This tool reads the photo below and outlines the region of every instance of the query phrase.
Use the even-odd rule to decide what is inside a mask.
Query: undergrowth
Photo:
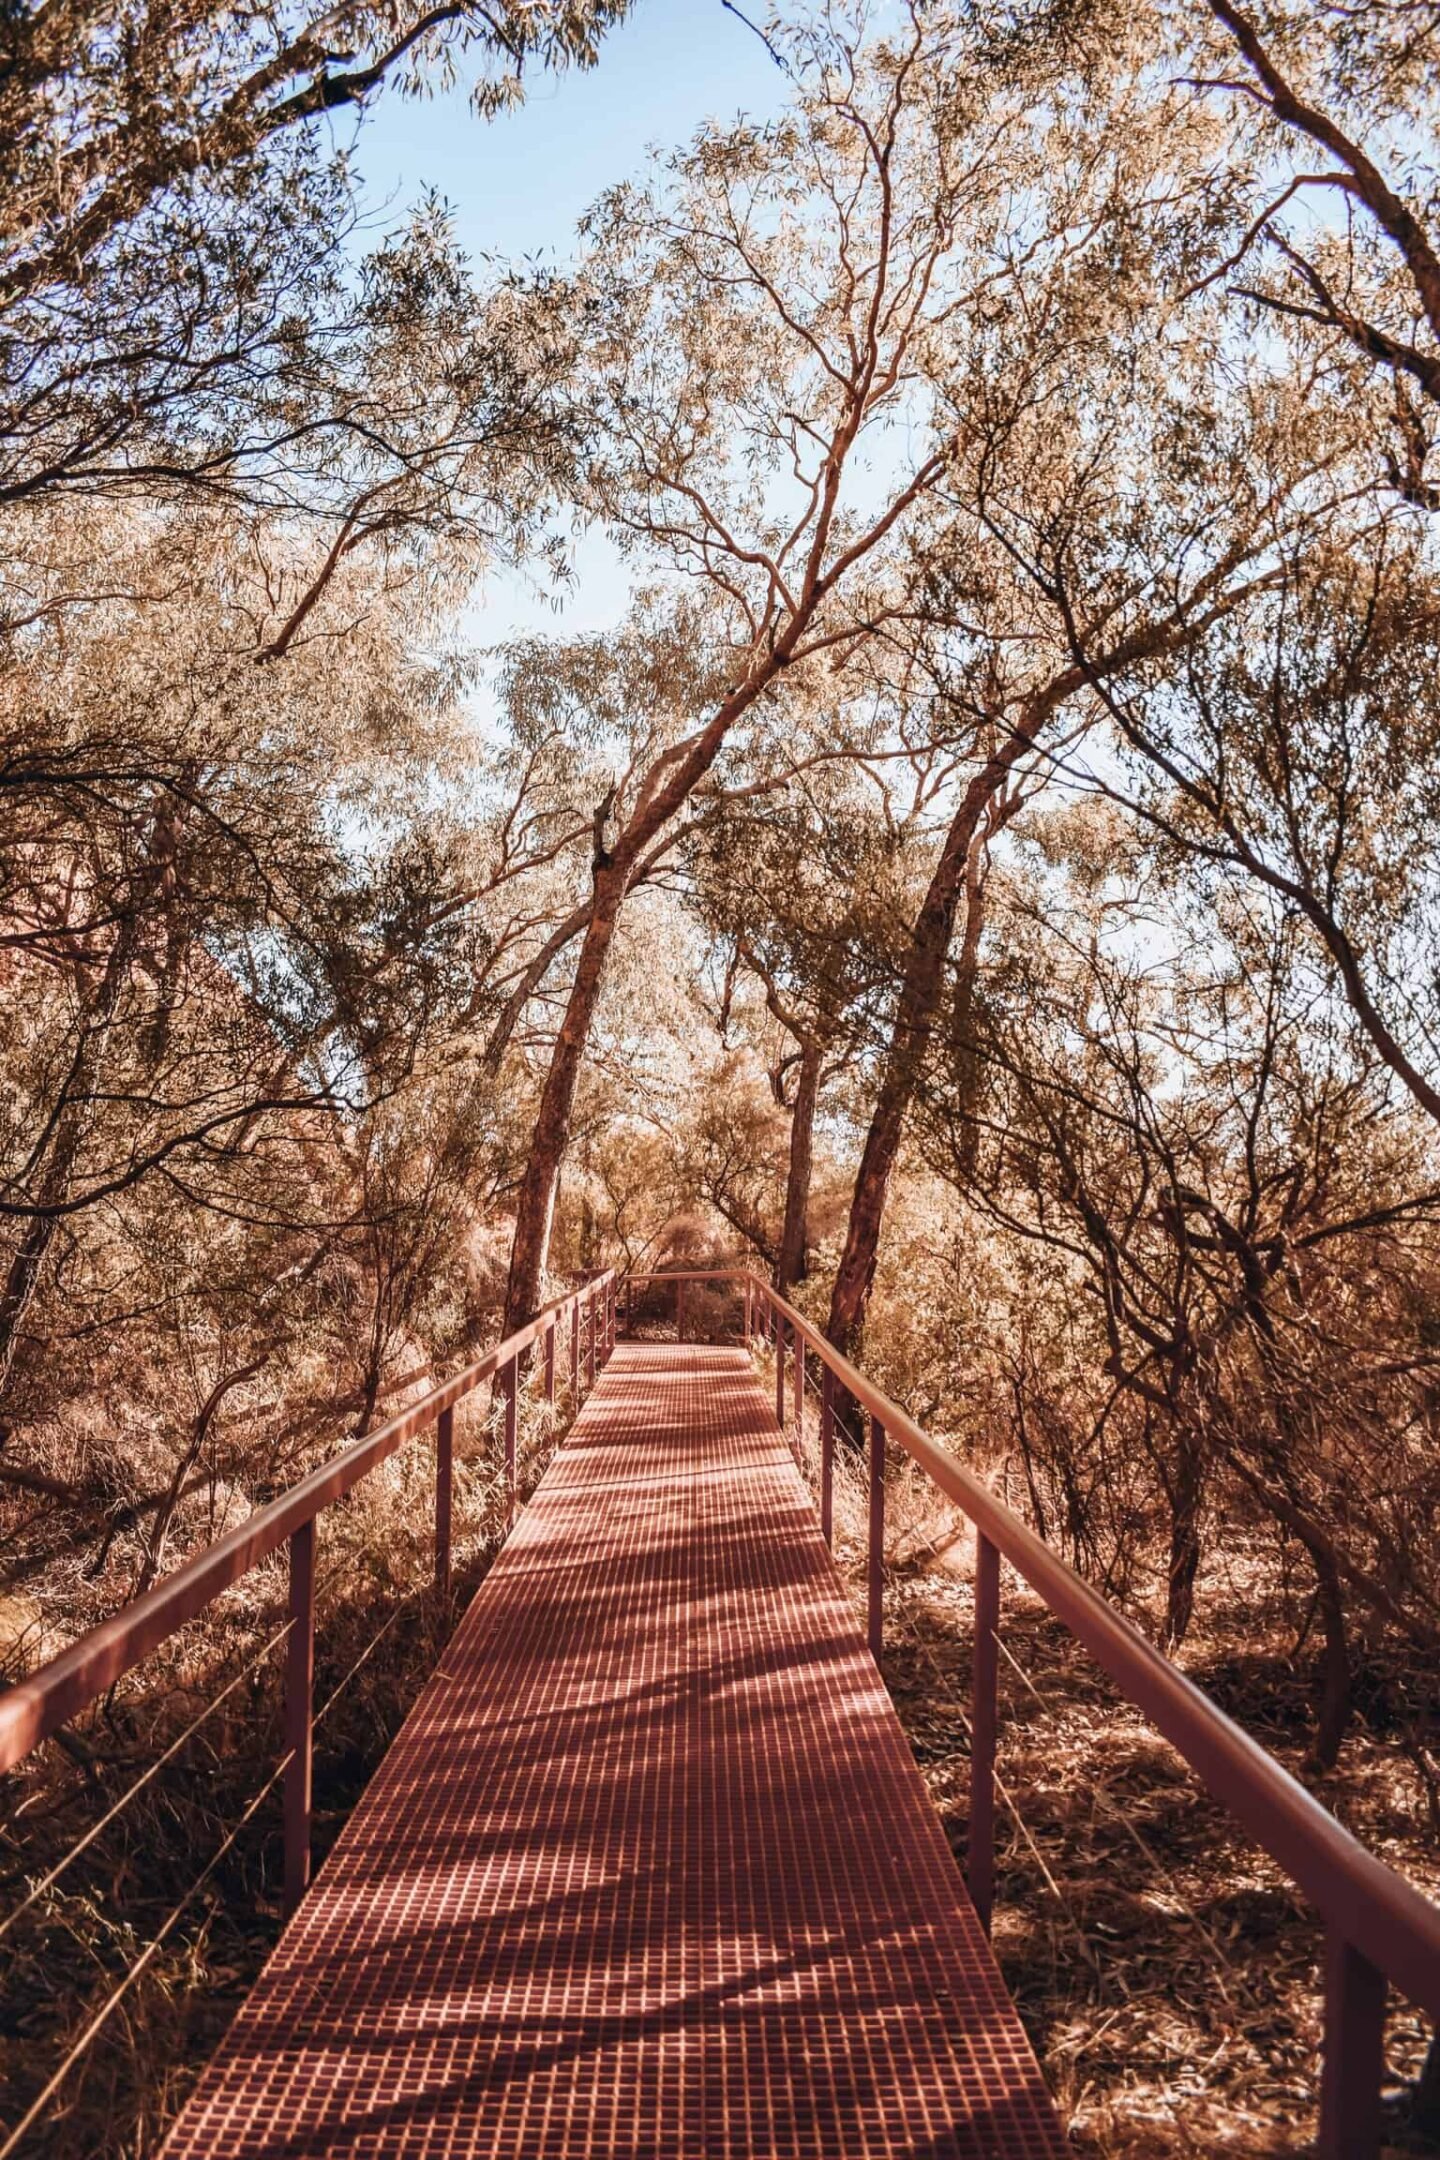
[[[1312,2148],[1320,2034],[1320,1923],[1279,1868],[1242,1838],[1185,1765],[1123,1700],[1059,1623],[1005,1570],[994,1947],[1078,2153],[1094,2160],[1171,2160],[1205,2154],[1296,2160]],[[277,1554],[0,1788],[0,2068],[12,2124],[38,2096],[147,1946],[163,1938],[20,2149],[29,2160],[147,2160],[277,1940],[282,1920],[280,1786],[261,1796],[281,1753],[285,1570]],[[458,1430],[454,1588],[443,1605],[431,1578],[432,1443],[414,1442],[322,1521],[317,1641],[316,1730],[314,1852],[318,1866],[390,1743],[454,1622],[498,1550],[505,1516],[492,1415]],[[1337,1771],[1318,1779],[1307,1770],[1311,1677],[1266,1578],[1266,1558],[1236,1531],[1202,1597],[1183,1667],[1377,1853],[1433,1895],[1440,1887],[1434,1779],[1415,1722],[1430,1680],[1375,1663],[1359,1674],[1360,1714]],[[927,1787],[963,1867],[969,1782],[970,1541],[962,1521],[909,1464],[891,1460],[886,1497],[885,1675]],[[1395,2002],[1387,2033],[1389,2152],[1440,2154],[1420,2085],[1429,2036],[1419,2015]],[[858,1601],[863,1597],[867,1503],[864,1463],[841,1449],[836,1467],[836,1557]],[[556,1434],[534,1377],[521,1420],[522,1492],[535,1483]],[[33,1894],[50,1869],[172,1745],[176,1753],[50,1887]],[[813,1398],[800,1452],[812,1481],[819,1470]],[[697,1335],[721,1315],[694,1310]]]
[[[93,1708],[0,1783],[0,2080],[8,2132],[61,2072],[54,2095],[18,2148],[20,2160],[149,2160],[277,1940],[283,1923],[281,1782],[286,1571],[283,1551],[260,1565]],[[505,1509],[497,1412],[475,1397],[457,1413],[452,1588],[444,1600],[433,1581],[433,1433],[409,1444],[318,1521],[312,1858],[317,1870],[377,1767],[503,1539]],[[538,1364],[521,1405],[521,1496],[537,1481],[559,1428],[539,1395]],[[103,1583],[69,1613],[77,1632],[105,1610]],[[47,1888],[47,1875],[92,1831],[93,1839]],[[109,1810],[152,1772],[109,1823]],[[122,1990],[93,2039],[90,2026]]]
[[[1246,1839],[1181,1758],[1123,1698],[1059,1621],[1007,1568],[1003,1569],[994,1947],[1076,2151],[1092,2160],[1189,2160],[1204,2154],[1294,2160],[1313,2151],[1321,2029],[1321,1923],[1281,1869]],[[1336,1772],[1317,1778],[1308,1767],[1311,1689],[1266,1578],[1265,1556],[1236,1536],[1211,1571],[1181,1663],[1188,1675],[1307,1785],[1373,1851],[1433,1897],[1440,1888],[1433,1779],[1414,1741],[1415,1674],[1375,1664],[1359,1675],[1360,1716]],[[886,1495],[885,1678],[923,1777],[962,1868],[968,1811],[973,1539],[962,1518],[912,1465],[890,1459]],[[1387,2031],[1387,2154],[1440,2154],[1440,2109],[1424,2075],[1430,2033],[1421,2015],[1393,1997]],[[847,1450],[836,1451],[836,1559],[859,1604],[865,1591],[867,1484],[864,1462]],[[812,1484],[818,1477],[818,1432],[809,1406],[802,1457]]]

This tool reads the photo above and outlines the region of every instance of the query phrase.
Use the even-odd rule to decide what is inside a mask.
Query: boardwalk
[[[571,2160],[665,2155],[840,2160],[853,2155],[1055,2160],[1065,2149],[1040,2078],[850,1608],[831,1570],[808,1495],[741,1351],[622,1343],[167,2144],[170,2160],[329,2155]]]

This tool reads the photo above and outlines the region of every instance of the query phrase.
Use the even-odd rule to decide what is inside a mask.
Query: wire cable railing
[[[0,1694],[0,1772],[8,1771],[112,1687],[284,1544],[289,1554],[289,1613],[215,1695],[0,1919],[0,1940],[39,1903],[281,1644],[286,1646],[283,1705],[284,1745],[279,1760],[137,1956],[127,1965],[18,2120],[0,2134],[0,2160],[13,2156],[161,1950],[188,1908],[277,1787],[283,1783],[284,1910],[293,1911],[310,1879],[314,1732],[422,1592],[418,1587],[401,1597],[317,1708],[314,1703],[316,1609],[322,1593],[346,1571],[342,1562],[316,1581],[314,1528],[323,1510],[344,1497],[411,1438],[435,1430],[434,1586],[447,1602],[451,1583],[454,1475],[453,1418],[455,1405],[492,1379],[500,1400],[505,1528],[513,1525],[518,1497],[518,1403],[523,1359],[540,1351],[546,1402],[554,1408],[560,1333],[569,1333],[569,1408],[574,1411],[614,1342],[615,1277],[608,1271],[544,1308],[536,1319],[374,1432],[363,1436],[25,1679]]]
[[[726,1284],[739,1295],[745,1345],[761,1339],[774,1350],[776,1420],[787,1431],[787,1395],[799,1416],[807,1383],[807,1355],[820,1367],[820,1521],[827,1542],[833,1541],[833,1478],[839,1413],[846,1398],[865,1422],[867,1498],[866,1638],[878,1662],[883,1644],[883,1555],[886,1446],[900,1449],[970,1521],[976,1536],[967,1886],[982,1923],[989,1929],[994,1895],[994,1833],[1002,1560],[1007,1561],[1095,1659],[1134,1707],[1171,1743],[1219,1803],[1298,1885],[1325,1923],[1323,2052],[1318,2160],[1375,2160],[1380,2151],[1386,1996],[1392,1984],[1433,2019],[1440,2019],[1440,1908],[1369,1850],[986,1485],[835,1349],[813,1323],[750,1270],[702,1269],[627,1274],[620,1283],[621,1325],[627,1325],[640,1286],[674,1288],[677,1337],[685,1337],[687,1284]]]
[[[293,1622],[287,1619],[260,1647],[217,1694],[191,1719],[156,1759],[119,1795],[99,1818],[82,1833],[38,1881],[34,1883],[22,1901],[0,1917],[0,1941],[21,1920],[132,1803],[150,1786],[164,1769],[290,1633]]]

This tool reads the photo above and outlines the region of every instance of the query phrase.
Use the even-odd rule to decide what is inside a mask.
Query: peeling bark
[[[596,874],[592,906],[561,1026],[542,1092],[517,1205],[504,1323],[507,1335],[522,1326],[538,1307],[548,1253],[560,1168],[569,1135],[578,1079],[626,886],[626,870],[613,862]]]
[[[808,1212],[813,1163],[814,1128],[821,1075],[821,1051],[813,1040],[802,1041],[791,1125],[785,1212],[775,1282],[782,1295],[794,1284],[804,1280],[808,1272]]]
[[[833,1290],[827,1332],[829,1341],[844,1355],[853,1357],[858,1349],[875,1272],[889,1184],[899,1152],[904,1123],[933,1032],[955,920],[973,853],[979,851],[982,823],[1009,770],[1031,741],[1017,732],[1004,752],[991,757],[967,788],[952,823],[913,930],[906,958],[898,1008],[853,1195],[845,1242]]]

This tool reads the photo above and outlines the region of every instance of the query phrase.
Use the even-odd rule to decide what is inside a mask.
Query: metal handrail
[[[975,1681],[972,1724],[972,1832],[967,1871],[977,1906],[988,1926],[992,1875],[993,1762],[1000,1557],[1012,1566],[1193,1769],[1216,1799],[1290,1875],[1327,1924],[1325,2058],[1319,2150],[1326,2160],[1365,2160],[1378,2151],[1386,1983],[1391,1982],[1433,2017],[1440,2018],[1440,1908],[1368,1849],[979,1479],[829,1343],[818,1328],[752,1270],[672,1270],[622,1278],[620,1290],[627,1303],[631,1283],[675,1282],[682,1325],[684,1281],[727,1281],[744,1291],[746,1341],[753,1339],[757,1310],[777,1349],[777,1420],[784,1431],[786,1334],[801,1395],[807,1349],[821,1364],[822,1522],[828,1535],[837,1385],[870,1419],[870,1640],[878,1653],[884,1442],[895,1441],[977,1529]]]
[[[285,1715],[286,1720],[285,1873],[287,1906],[294,1907],[308,1882],[314,1625],[314,1521],[324,1509],[347,1494],[408,1440],[433,1426],[436,1431],[435,1573],[440,1590],[449,1591],[453,1474],[453,1413],[455,1404],[498,1373],[502,1375],[505,1451],[510,1521],[515,1513],[518,1362],[535,1344],[544,1342],[546,1399],[554,1401],[557,1330],[569,1318],[571,1401],[578,1398],[582,1365],[590,1382],[614,1343],[616,1275],[609,1269],[542,1309],[533,1320],[375,1431],[361,1437],[35,1671],[0,1694],[0,1774],[7,1770],[102,1694],[283,1543],[290,1546],[290,1598]]]

